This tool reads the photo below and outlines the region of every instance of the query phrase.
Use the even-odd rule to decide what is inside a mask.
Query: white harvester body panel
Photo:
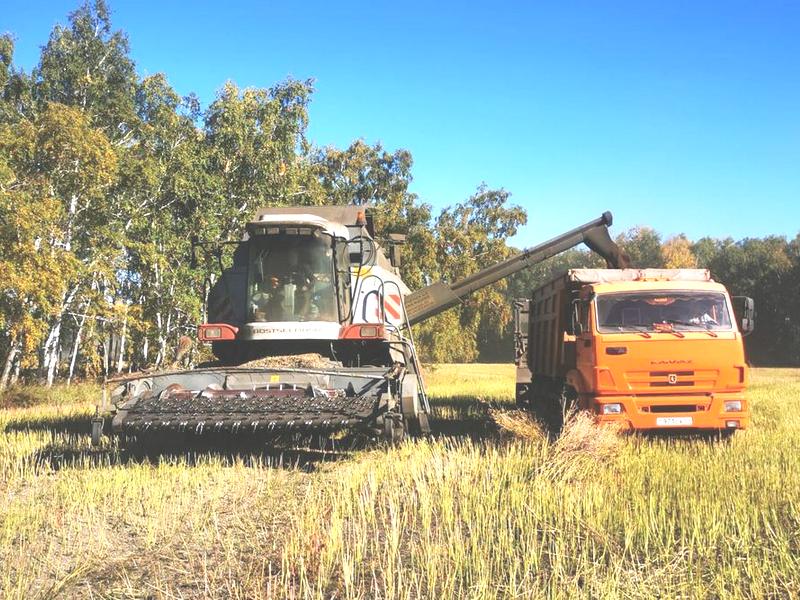
[[[324,321],[286,321],[280,322],[249,323],[243,327],[241,333],[245,339],[258,340],[334,340],[339,338],[340,332],[340,324]]]
[[[351,283],[354,287],[353,300],[354,304],[353,323],[381,323],[385,322],[398,327],[404,324],[406,319],[403,309],[403,297],[410,293],[409,289],[397,274],[391,270],[378,265],[354,270],[351,276]],[[383,297],[383,311],[380,301]]]

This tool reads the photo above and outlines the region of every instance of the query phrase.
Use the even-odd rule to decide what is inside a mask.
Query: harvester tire
[[[103,432],[103,428],[104,422],[102,418],[97,419],[93,419],[91,426],[91,443],[94,448],[100,445]]]
[[[401,418],[395,418],[391,415],[386,415],[384,418],[384,429],[383,434],[385,439],[392,445],[400,443],[404,439],[406,432],[405,421]]]
[[[419,436],[426,435],[431,433],[431,427],[430,429],[428,414],[421,411],[417,416],[408,419],[408,433],[414,436]]]

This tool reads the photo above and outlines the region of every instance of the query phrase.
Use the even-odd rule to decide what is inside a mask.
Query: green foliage
[[[313,172],[319,183],[315,203],[371,205],[373,209],[376,231],[379,237],[395,232],[405,233],[407,237],[406,251],[408,256],[402,267],[403,278],[410,287],[415,288],[423,286],[426,275],[431,276],[436,267],[433,234],[430,227],[431,207],[427,204],[419,202],[417,196],[407,191],[412,180],[411,171],[413,160],[409,151],[401,150],[390,153],[379,144],[370,146],[362,140],[357,140],[343,151],[332,147],[317,150],[313,156]]]
[[[129,46],[126,34],[120,31],[113,32],[110,19],[110,12],[104,0],[86,2],[69,16],[69,27],[58,25],[53,29],[47,44],[43,47],[40,62],[33,74],[37,99],[41,102],[55,102],[76,107],[87,112],[94,124],[104,129],[109,138],[116,140],[126,138],[134,116],[134,93],[136,82],[136,75],[133,61],[129,58]]]
[[[4,242],[0,254],[0,281],[8,288],[2,311],[8,344],[21,349],[23,364],[31,364],[31,352],[41,340],[54,320],[60,319],[65,300],[87,277],[87,271],[99,272],[112,262],[105,252],[111,236],[105,230],[109,216],[105,209],[105,192],[115,176],[116,157],[104,135],[90,126],[82,110],[49,102],[37,116],[0,126],[0,169],[5,175],[0,196],[0,212],[3,216],[0,237]]]
[[[736,242],[730,239],[720,240],[702,239],[694,245],[694,252],[703,261],[700,265],[710,268],[715,278],[727,286],[732,295],[743,295],[752,297],[755,301],[757,314],[755,331],[747,340],[748,359],[761,364],[798,364],[800,360],[800,313],[798,299],[800,291],[800,235],[791,242],[780,236],[770,236],[762,239],[746,239]]]
[[[193,95],[181,98],[162,73],[140,78],[130,56],[127,34],[113,29],[105,1],[85,2],[52,32],[31,74],[15,67],[13,37],[0,35],[0,390],[21,375],[46,378],[90,376],[171,362],[178,339],[204,320],[204,297],[219,270],[216,260],[204,255],[198,269],[188,263],[191,235],[207,240],[236,240],[258,206],[354,204],[371,206],[379,239],[396,232],[408,235],[401,275],[412,290],[436,280],[454,281],[511,255],[507,241],[527,219],[524,209],[508,204],[508,192],[480,186],[472,197],[433,216],[431,207],[411,192],[413,158],[406,149],[391,150],[358,139],[345,148],[315,148],[306,137],[314,82],[286,79],[266,89],[240,88],[228,81],[205,109]],[[755,296],[759,309],[758,327],[750,345],[751,358],[758,361],[800,361],[800,238],[790,242],[778,237],[738,242],[703,239],[693,244],[683,235],[662,242],[658,232],[641,226],[618,236],[637,267],[709,267],[735,292]],[[575,249],[473,295],[461,305],[415,328],[422,356],[429,360],[462,361],[510,358],[513,345],[510,336],[511,302],[565,268],[604,266],[593,254]]]
[[[664,268],[664,257],[662,253],[661,237],[656,231],[649,227],[635,227],[619,235],[616,240],[617,244],[625,248],[630,258],[632,267],[637,268]]]
[[[692,244],[685,235],[682,234],[668,239],[663,245],[661,249],[662,260],[665,268],[693,268],[697,267],[697,258],[692,250]]]
[[[512,251],[505,243],[528,218],[525,212],[520,206],[507,206],[509,195],[505,190],[492,190],[482,184],[473,196],[463,203],[443,209],[433,229],[435,254],[435,279],[453,281],[463,278],[510,256]],[[453,362],[465,362],[475,360],[483,348],[496,347],[504,329],[511,319],[511,306],[505,293],[507,282],[502,281],[476,292],[462,305],[419,325],[417,337],[423,356],[430,360]],[[455,313],[459,315],[456,323],[453,318]]]

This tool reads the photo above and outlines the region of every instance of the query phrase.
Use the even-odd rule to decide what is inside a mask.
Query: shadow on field
[[[489,404],[470,397],[444,397],[430,400],[432,414],[429,420],[431,428],[431,433],[434,438],[468,438],[473,441],[495,440],[500,438],[500,430],[489,414]]]
[[[8,423],[2,429],[3,432],[16,432],[37,431],[50,432],[54,434],[81,434],[88,435],[91,431],[91,425],[90,418],[85,415],[72,415],[57,417],[39,418],[28,420],[21,420]]]
[[[197,444],[183,449],[151,448],[146,449],[134,448],[78,448],[80,440],[73,446],[67,443],[49,445],[35,452],[32,457],[35,463],[57,471],[63,468],[106,468],[116,466],[143,464],[158,465],[164,463],[173,463],[185,466],[196,466],[216,462],[224,466],[239,464],[249,467],[262,467],[296,470],[309,473],[318,470],[324,463],[333,463],[349,458],[353,454],[345,452],[304,449],[248,448],[243,447],[232,450]]]
[[[644,441],[649,441],[662,440],[668,442],[679,442],[694,441],[704,443],[722,443],[727,442],[736,434],[736,430],[704,430],[700,431],[696,430],[674,428],[676,429],[663,430],[641,431],[628,434]]]

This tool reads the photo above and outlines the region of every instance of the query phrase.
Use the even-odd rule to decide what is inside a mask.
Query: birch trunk
[[[47,386],[51,387],[58,372],[58,367],[60,360],[61,332],[65,314],[73,300],[78,290],[77,283],[72,289],[65,293],[62,299],[60,308],[57,319],[51,328],[50,332],[45,343],[43,359],[43,368],[47,375]]]
[[[47,387],[51,387],[58,373],[58,368],[60,361],[60,356],[62,317],[59,317],[59,321],[54,328],[54,335],[49,350],[49,357],[46,361],[47,367]]]
[[[121,373],[123,369],[124,358],[126,342],[127,334],[127,313],[124,318],[122,331],[120,339],[118,355],[117,368],[117,373]]]
[[[11,377],[10,384],[12,386],[16,385],[19,378],[22,360],[20,356],[18,355],[17,359],[14,365],[13,372]]]
[[[59,320],[51,327],[42,349],[40,373],[42,375],[46,375],[49,371],[50,361],[52,357],[52,353],[51,349],[53,344],[55,343],[55,338],[60,327],[60,317]]]
[[[18,351],[18,345],[16,341],[12,342],[12,343],[6,358],[2,373],[0,376],[0,391],[4,390],[8,385],[12,370]]]
[[[109,351],[110,341],[108,336],[104,336],[102,344],[103,354],[103,360],[102,360],[104,376],[108,377],[109,369]]]
[[[156,315],[157,335],[158,333],[159,349],[155,361],[155,367],[159,368],[164,358],[164,353],[166,345],[166,342],[163,331],[163,321],[161,312],[157,311]]]
[[[85,313],[82,317],[77,330],[75,338],[70,363],[67,383],[69,386],[74,375],[74,371],[81,341],[82,333],[86,320],[86,316]]]
[[[145,334],[142,351],[142,363],[141,368],[145,368],[148,366],[149,344],[149,338],[145,332]]]

